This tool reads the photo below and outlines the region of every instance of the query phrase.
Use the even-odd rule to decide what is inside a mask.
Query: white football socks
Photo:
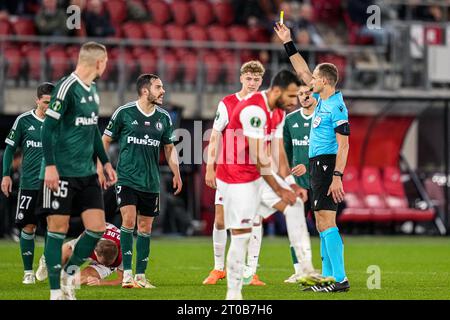
[[[225,252],[227,240],[227,232],[226,228],[221,230],[215,228],[217,227],[214,224],[213,233],[213,237],[214,259],[214,269],[217,270],[224,270],[225,258]]]
[[[289,241],[295,252],[302,271],[304,273],[314,272],[312,262],[311,243],[304,213],[304,205],[302,201],[297,201],[294,206],[287,206],[284,212],[285,215]]]
[[[227,286],[228,290],[226,299],[242,299],[241,293],[242,285],[243,281],[242,280],[244,265],[251,233],[245,233],[243,234],[235,235],[231,235],[230,245],[227,256]]]
[[[251,268],[253,276],[255,274],[257,269],[262,239],[262,224],[261,224],[257,226],[253,225],[251,235],[249,242],[248,248],[247,265]]]

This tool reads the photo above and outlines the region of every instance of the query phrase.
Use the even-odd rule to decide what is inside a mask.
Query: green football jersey
[[[49,107],[47,110],[46,115],[58,121],[58,125],[54,132],[55,136],[53,141],[54,145],[55,163],[60,177],[84,177],[96,174],[96,164],[94,161],[94,140],[96,132],[98,129],[99,96],[97,92],[96,84],[93,81],[89,87],[81,81],[75,73],[68,76],[57,83],[53,91]],[[41,179],[44,179],[45,167],[45,161],[43,161],[41,169]]]
[[[307,116],[303,113],[303,108],[290,113],[286,116],[284,128],[284,144],[289,163],[292,168],[300,164],[304,164],[307,170],[305,174],[299,177],[295,177],[297,184],[304,188],[308,189],[310,187],[309,162],[309,158],[308,154],[309,148],[309,141],[311,122],[313,115]]]
[[[173,128],[171,118],[167,111],[157,106],[151,114],[145,114],[139,106],[136,100],[118,108],[113,114],[104,134],[118,141],[120,150],[117,168],[118,181],[117,184],[126,186],[142,192],[159,193],[160,189],[159,160],[161,143],[165,145],[173,143]]]
[[[22,169],[20,183],[20,188],[26,190],[39,190],[40,185],[39,176],[42,154],[41,130],[44,119],[40,119],[36,114],[34,109],[18,116],[12,127],[10,132],[5,141],[9,145],[15,149],[21,147],[23,157],[22,162]]]

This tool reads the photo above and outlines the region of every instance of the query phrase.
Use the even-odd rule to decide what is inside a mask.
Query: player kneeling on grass
[[[89,264],[79,273],[79,284],[86,284],[90,286],[100,285],[104,286],[108,285],[110,286],[119,285],[122,283],[123,275],[122,254],[120,248],[120,230],[111,224],[108,224],[106,231],[103,236],[97,244],[93,252],[89,257]],[[80,237],[77,238],[65,243],[62,248],[62,262],[64,266],[67,263],[72,255],[74,248]],[[44,255],[42,255],[39,262],[39,266],[35,276],[40,282],[47,278],[48,274]],[[104,280],[114,272],[117,272],[117,279],[111,280]]]

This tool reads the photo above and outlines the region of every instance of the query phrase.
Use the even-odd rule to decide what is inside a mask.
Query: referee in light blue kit
[[[277,23],[275,30],[277,34],[282,41],[292,64],[297,73],[307,85],[311,85],[318,102],[314,112],[310,138],[309,154],[312,197],[312,206],[315,213],[317,227],[320,234],[321,241],[322,275],[326,277],[333,276],[336,283],[317,285],[306,288],[305,291],[324,292],[335,292],[348,291],[350,287],[345,271],[344,262],[344,249],[343,242],[336,224],[336,214],[338,203],[344,201],[344,193],[342,181],[343,174],[347,159],[349,147],[348,139],[350,132],[347,110],[341,92],[335,90],[338,79],[338,71],[335,65],[328,63],[319,64],[311,75],[308,65],[298,52],[292,40],[290,31],[285,25]]]

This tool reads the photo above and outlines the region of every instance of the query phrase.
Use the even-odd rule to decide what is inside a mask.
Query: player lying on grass
[[[123,274],[122,255],[120,247],[120,229],[111,224],[107,224],[106,230],[104,234],[89,257],[89,264],[79,273],[79,284],[86,284],[90,286],[94,286],[98,285],[105,286],[113,286],[122,284]],[[74,248],[81,236],[76,239],[74,239],[65,243],[62,248],[62,262],[64,266],[69,260],[73,253]],[[47,278],[48,274],[44,255],[42,255],[39,262],[39,266],[35,276],[40,282]],[[114,272],[117,272],[117,278],[113,280],[104,280]]]

